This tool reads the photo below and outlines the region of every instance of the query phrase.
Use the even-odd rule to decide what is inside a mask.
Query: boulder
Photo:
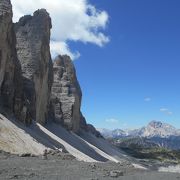
[[[109,176],[113,178],[118,178],[120,176],[124,176],[124,172],[122,171],[116,170],[112,170],[111,172],[110,170]]]

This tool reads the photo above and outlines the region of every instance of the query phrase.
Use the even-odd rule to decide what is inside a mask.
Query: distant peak
[[[156,121],[154,120],[152,121],[147,125],[153,127],[154,128],[158,128],[162,127],[163,123],[160,121]]]

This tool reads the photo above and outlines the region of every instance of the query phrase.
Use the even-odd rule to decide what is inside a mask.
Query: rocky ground
[[[15,155],[11,155],[7,153],[1,152],[0,155],[0,180],[12,179],[31,180],[103,180],[117,179],[122,180],[162,180],[160,179],[167,180],[180,180],[180,174],[172,173],[162,173],[154,171],[147,171],[138,169],[134,169],[131,165],[126,162],[118,163],[118,164],[110,162],[104,163],[89,163],[77,161],[75,158],[67,153],[57,153],[47,155],[47,159],[44,157],[39,156],[34,157],[26,154],[19,156]]]

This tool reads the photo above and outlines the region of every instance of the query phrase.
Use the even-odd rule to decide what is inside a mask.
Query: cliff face
[[[76,72],[72,62],[69,56],[58,56],[54,61],[53,69],[54,75],[54,80],[52,88],[52,103],[54,111],[55,117],[55,121],[62,124],[69,130],[73,130],[74,132],[78,132],[80,128],[80,123],[81,115],[80,110],[82,93],[78,82],[76,76]]]
[[[81,112],[81,104],[82,94],[81,89],[76,76],[76,71],[72,61],[69,56],[61,56],[59,55],[54,61],[53,68],[54,76],[54,80],[52,88],[51,96],[52,110],[54,110],[54,120],[59,123],[60,123],[67,128],[67,129],[77,133],[83,130],[90,132],[96,136],[100,136],[100,133],[96,131],[96,129],[91,125],[87,124],[85,119]]]
[[[30,121],[28,114],[28,109],[26,105],[27,105],[23,95],[23,90],[20,64],[17,58],[16,47],[16,39],[15,34],[13,29],[12,16],[12,8],[11,4],[9,0],[1,0],[0,3],[0,105],[0,109],[1,113],[14,113],[17,118],[22,121],[26,123]]]
[[[16,44],[18,58],[20,61],[22,69],[23,82],[25,97],[29,101],[31,109],[30,110],[31,117],[41,124],[43,124],[47,121],[48,117],[49,101],[51,88],[53,79],[52,68],[52,64],[49,45],[50,39],[51,20],[48,13],[43,9],[42,9],[35,12],[33,16],[25,16],[20,19],[18,23],[15,24],[15,28],[17,41],[17,46]]]
[[[76,71],[72,62],[69,56],[59,56],[54,60],[54,64],[52,64],[49,45],[50,41],[51,20],[48,13],[43,9],[36,11],[31,17],[30,15],[22,17],[14,26],[12,20],[12,7],[9,0],[1,0],[0,3],[0,113],[9,114],[9,113],[14,114],[16,118],[26,124],[31,124],[33,119],[44,125],[49,117],[54,121],[63,125],[67,129],[77,133],[83,130],[91,132],[98,136],[98,133],[92,125],[88,125],[80,110],[82,94],[76,75]]]
[[[1,98],[1,102],[2,106],[6,107],[12,110],[13,108],[14,85],[14,76],[16,60],[15,47],[15,40],[13,34],[14,36],[12,29],[13,29],[12,22],[12,8],[10,2],[11,1],[2,0],[4,1],[0,1],[0,50],[0,78]]]

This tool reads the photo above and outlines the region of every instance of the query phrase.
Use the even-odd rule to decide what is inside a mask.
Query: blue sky
[[[100,0],[90,0],[90,3],[94,5],[99,9],[105,10],[109,15],[109,22],[105,34],[110,37],[110,42],[101,48],[91,44],[86,44],[79,42],[69,42],[70,49],[78,49],[81,53],[81,57],[74,61],[77,70],[77,74],[83,93],[82,111],[88,122],[93,124],[97,127],[114,129],[115,128],[135,128],[145,125],[152,120],[159,120],[167,122],[179,128],[180,128],[180,0],[174,0],[106,0],[108,1]]]

